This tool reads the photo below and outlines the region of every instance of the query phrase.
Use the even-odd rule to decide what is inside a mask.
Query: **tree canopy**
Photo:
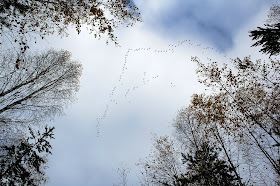
[[[62,51],[48,50],[39,54],[32,54],[32,53],[24,55],[24,63],[17,64],[19,67],[15,67],[18,57],[15,52],[9,51],[2,55],[0,61],[0,86],[0,100],[1,104],[0,109],[0,119],[1,123],[18,123],[19,125],[29,123],[36,123],[50,119],[54,116],[63,113],[63,108],[74,99],[75,94],[79,88],[79,80],[82,70],[82,66],[77,62],[71,60],[71,53],[67,51]]]
[[[68,34],[68,29],[73,25],[79,34],[83,25],[86,25],[90,32],[94,34],[94,36],[99,38],[101,35],[107,33],[109,39],[116,43],[117,41],[113,33],[115,28],[122,24],[129,26],[133,25],[136,21],[141,21],[140,14],[137,7],[129,0],[104,0],[100,1],[92,0],[77,0],[73,1],[57,0],[2,0],[0,3],[0,33],[1,39],[7,39],[11,42],[19,43],[21,52],[27,51],[29,39],[37,35],[43,38],[48,35],[56,33],[63,36]]]

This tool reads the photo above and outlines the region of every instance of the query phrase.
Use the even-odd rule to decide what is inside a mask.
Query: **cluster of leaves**
[[[30,127],[29,129],[30,133],[30,137],[21,140],[20,143],[9,146],[1,146],[1,159],[0,163],[1,167],[0,177],[1,185],[38,185],[46,182],[46,179],[44,171],[46,167],[43,165],[47,162],[46,155],[51,153],[51,146],[48,140],[54,138],[53,133],[54,127],[50,128],[46,126],[44,131],[42,134],[39,130],[36,134]]]
[[[56,33],[62,36],[67,35],[67,31],[70,26],[74,26],[77,32],[80,33],[82,25],[86,25],[90,32],[94,34],[95,37],[99,37],[107,32],[109,39],[117,44],[116,38],[113,33],[115,28],[121,24],[125,24],[128,26],[132,26],[136,21],[141,21],[140,14],[137,7],[129,0],[103,0],[99,1],[95,0],[77,0],[73,1],[59,0],[2,0],[0,3],[0,35],[2,39],[6,37],[11,43],[19,43],[21,52],[23,53],[27,50],[29,46],[27,43],[29,39],[38,35],[43,39],[45,36]]]

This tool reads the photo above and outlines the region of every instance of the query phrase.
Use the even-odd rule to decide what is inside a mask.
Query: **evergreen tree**
[[[238,185],[237,179],[233,172],[233,169],[228,165],[227,165],[225,161],[219,159],[217,149],[208,145],[209,144],[204,141],[200,147],[195,151],[193,155],[189,154],[186,155],[182,153],[183,160],[182,160],[184,164],[186,164],[188,172],[184,178],[178,179],[179,185],[186,185],[186,183],[203,185],[207,186],[214,185],[226,186],[231,185]]]
[[[0,162],[0,185],[38,185],[42,183],[46,183],[46,177],[44,171],[45,165],[47,162],[46,155],[51,154],[51,146],[48,140],[54,138],[53,133],[54,127],[48,128],[46,125],[44,133],[39,132],[34,133],[31,128],[29,128],[31,136],[25,139],[21,140],[21,142],[17,144],[7,146],[7,145],[1,147],[3,151],[1,151]]]
[[[268,25],[266,25],[266,28],[264,28],[258,27],[257,30],[250,31],[251,34],[249,35],[251,36],[253,40],[258,40],[257,42],[252,45],[253,46],[262,46],[262,49],[259,51],[267,54],[274,55],[278,55],[280,52],[280,23],[276,23],[278,24]]]

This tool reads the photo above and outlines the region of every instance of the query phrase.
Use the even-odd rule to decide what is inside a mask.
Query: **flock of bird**
[[[128,66],[128,57],[132,52],[149,51],[156,53],[174,53],[176,49],[183,45],[183,44],[187,44],[190,46],[195,46],[200,48],[202,52],[201,51],[202,56],[206,50],[213,52],[221,56],[223,52],[216,50],[212,47],[200,47],[203,45],[199,44],[193,44],[191,40],[182,40],[184,41],[180,41],[176,44],[169,44],[167,49],[163,50],[154,49],[154,51],[151,47],[147,48],[144,48],[128,49],[124,57],[124,61],[123,65],[122,70],[119,76],[117,85],[113,87],[112,91],[109,95],[109,101],[106,105],[106,109],[104,111],[102,116],[97,118],[97,122],[96,126],[97,130],[97,136],[99,136],[100,132],[101,123],[107,118],[107,115],[108,111],[113,104],[118,104],[115,94],[118,89],[120,89],[120,85],[123,85],[123,82],[125,73],[128,69],[127,64]],[[159,75],[154,76],[150,77],[150,79],[147,78],[147,72],[144,72],[142,82],[143,82],[142,86],[135,86],[126,90],[124,95],[122,96],[126,99],[128,98],[129,94],[131,94],[137,89],[138,89],[143,86],[146,85],[153,80],[159,78]],[[172,82],[169,84],[171,88],[173,88],[177,86]],[[211,58],[207,58],[207,60],[211,62]],[[225,54],[223,57],[227,57]],[[127,102],[130,103],[130,101]]]

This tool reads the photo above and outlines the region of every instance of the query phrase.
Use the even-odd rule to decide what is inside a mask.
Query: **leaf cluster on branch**
[[[110,40],[117,44],[117,38],[114,34],[114,29],[123,23],[127,26],[132,26],[135,22],[142,21],[137,7],[129,0],[68,0],[2,0],[0,3],[0,35],[2,39],[2,43],[5,39],[12,43],[16,43],[20,45],[21,52],[25,52],[29,48],[28,41],[36,36],[43,38],[48,35],[56,33],[61,36],[68,35],[68,31],[70,27],[74,27],[79,34],[83,25],[87,26],[89,32],[94,34],[94,36],[100,38],[102,34],[107,34]]]
[[[23,139],[18,143],[10,146],[1,146],[1,150],[0,161],[1,168],[0,177],[1,185],[38,185],[47,182],[46,177],[44,172],[46,161],[47,163],[46,155],[51,153],[51,146],[48,140],[53,139],[53,132],[54,128],[45,127],[45,131],[42,133],[39,131],[35,133],[30,127],[29,129],[30,133],[30,137]]]

